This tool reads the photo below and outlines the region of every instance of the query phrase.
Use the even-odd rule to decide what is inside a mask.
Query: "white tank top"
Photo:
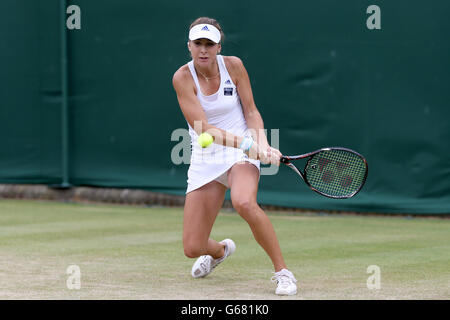
[[[202,93],[193,61],[188,62],[189,68],[197,89],[197,96],[204,110],[209,124],[239,136],[250,136],[243,112],[240,99],[235,86],[226,68],[223,56],[217,54],[217,59],[220,75],[220,86],[216,93],[207,96]],[[198,135],[188,123],[192,150],[190,167],[188,173],[188,192],[197,188],[225,173],[229,168],[237,162],[245,160],[251,162],[259,169],[259,161],[251,159],[239,149],[220,145],[213,143],[208,148],[203,148],[197,143]]]
[[[226,68],[223,56],[217,54],[217,59],[220,75],[220,86],[216,93],[207,96],[202,93],[196,72],[194,66],[193,61],[189,61],[188,65],[197,89],[197,96],[204,110],[209,124],[239,136],[248,135],[248,128],[244,117],[240,99],[235,86]],[[214,153],[217,159],[217,153],[225,150],[226,147],[220,145],[214,144],[207,148],[201,148],[197,142],[198,135],[188,123],[191,139],[193,156],[202,154],[204,159],[206,155]]]
[[[197,96],[204,110],[209,123],[212,125],[225,130],[239,130],[234,134],[242,135],[247,128],[239,96],[236,90],[236,87],[231,78],[226,68],[223,56],[219,55],[218,54],[217,59],[220,75],[220,85],[218,90],[216,93],[207,96],[202,93],[194,66],[193,61],[188,62],[189,68],[197,88]]]

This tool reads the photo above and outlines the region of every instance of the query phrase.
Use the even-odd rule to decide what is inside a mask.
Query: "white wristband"
[[[243,150],[244,151],[248,151],[251,147],[253,143],[253,139],[250,137],[244,137],[244,138],[241,143],[239,148]]]

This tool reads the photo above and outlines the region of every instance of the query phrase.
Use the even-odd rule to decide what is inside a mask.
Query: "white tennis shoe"
[[[297,281],[293,274],[289,270],[285,269],[283,269],[278,272],[275,272],[273,277],[271,279],[272,282],[276,282],[277,283],[277,287],[275,293],[275,294],[280,295],[295,295],[297,292],[297,287],[296,283]]]
[[[211,273],[215,267],[221,263],[235,251],[236,247],[234,242],[230,239],[226,239],[218,242],[225,245],[225,252],[223,257],[216,259],[209,255],[204,255],[199,257],[193,265],[191,273],[194,278],[199,278],[204,277]]]

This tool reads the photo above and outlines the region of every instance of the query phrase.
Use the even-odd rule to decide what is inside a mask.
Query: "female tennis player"
[[[217,242],[209,237],[215,220],[223,204],[226,191],[229,187],[233,207],[249,225],[256,240],[269,256],[274,266],[275,271],[271,281],[277,282],[276,295],[292,295],[297,293],[296,278],[286,267],[275,231],[268,217],[256,202],[261,163],[279,165],[281,155],[280,151],[270,146],[264,133],[263,120],[255,105],[247,72],[241,60],[237,57],[220,55],[223,34],[220,26],[215,19],[203,17],[194,21],[190,26],[188,46],[192,60],[178,69],[173,76],[173,84],[181,110],[188,124],[192,148],[192,154],[188,175],[183,224],[183,243],[185,255],[190,258],[198,258],[194,264],[191,273],[194,278],[204,277],[234,252],[236,247],[231,238]],[[197,142],[198,136],[205,131],[212,135],[214,143],[203,149]]]

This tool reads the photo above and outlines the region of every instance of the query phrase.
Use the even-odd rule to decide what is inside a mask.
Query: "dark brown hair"
[[[191,23],[189,30],[196,25],[201,24],[208,24],[212,25],[217,28],[220,32],[221,36],[221,40],[220,43],[222,43],[225,37],[225,36],[220,25],[217,20],[207,17],[200,17]]]

